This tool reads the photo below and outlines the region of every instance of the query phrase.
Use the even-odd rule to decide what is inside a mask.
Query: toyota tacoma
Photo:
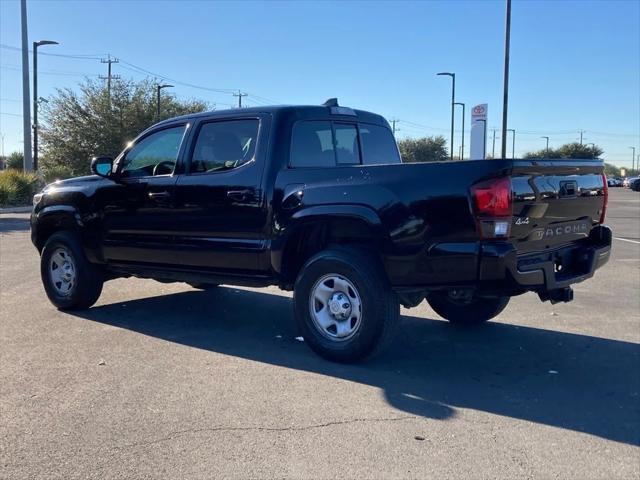
[[[319,106],[285,106],[241,109],[194,114],[162,121],[143,132],[116,158],[94,157],[90,166],[94,175],[54,182],[34,197],[30,236],[41,256],[41,278],[50,301],[60,309],[86,309],[96,302],[107,279],[131,276],[186,283],[204,290],[222,284],[262,287],[272,285],[294,292],[295,319],[306,342],[319,355],[334,361],[356,361],[372,354],[388,343],[399,316],[399,305],[414,307],[425,299],[437,314],[455,324],[472,325],[485,322],[502,312],[512,296],[535,291],[542,301],[567,302],[573,299],[571,285],[589,278],[609,259],[612,233],[604,224],[608,192],[601,159],[525,160],[502,159],[421,163],[403,163],[388,122],[379,115],[343,107],[334,100]]]

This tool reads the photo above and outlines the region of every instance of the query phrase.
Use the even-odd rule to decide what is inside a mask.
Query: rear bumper
[[[462,287],[474,288],[487,295],[516,295],[529,291],[541,293],[563,289],[592,277],[597,269],[603,266],[609,259],[611,249],[612,235],[611,228],[604,226],[597,226],[592,229],[588,237],[580,241],[541,252],[519,254],[516,245],[508,242],[475,242],[448,244],[444,243],[433,246],[424,254],[412,262],[412,268],[406,268],[401,277],[395,270],[396,277],[391,276],[394,287],[397,291],[432,290]]]
[[[497,281],[504,283],[506,287],[527,291],[546,291],[566,288],[573,284],[581,282],[593,276],[596,270],[606,264],[610,256],[612,237],[612,232],[610,228],[605,226],[597,226],[591,230],[589,237],[583,241],[542,252],[518,255],[516,247],[510,244],[493,244],[483,245],[480,262],[479,275],[479,281],[481,285],[486,282],[490,284]]]

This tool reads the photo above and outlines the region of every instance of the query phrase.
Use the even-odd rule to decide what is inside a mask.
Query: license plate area
[[[518,259],[517,267],[519,271],[524,272],[534,270],[547,268],[552,270],[556,281],[561,281],[585,274],[590,271],[591,260],[588,248],[582,248],[582,245],[575,245],[539,253],[527,255]]]

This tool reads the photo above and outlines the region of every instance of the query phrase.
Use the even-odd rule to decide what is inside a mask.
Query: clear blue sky
[[[457,100],[471,105],[489,102],[489,127],[500,127],[501,115],[504,1],[334,2],[92,1],[28,1],[29,41],[47,39],[59,41],[62,45],[42,47],[40,53],[100,56],[108,54],[147,70],[180,81],[218,89],[241,89],[250,93],[245,104],[286,103],[318,104],[335,95],[343,105],[371,110],[399,120],[400,135],[443,134],[448,140],[450,79],[434,76],[439,70],[457,73]],[[510,116],[509,127],[517,129],[516,154],[545,146],[541,135],[551,136],[551,146],[579,139],[578,129],[585,129],[585,142],[595,142],[604,148],[606,160],[621,165],[630,165],[632,145],[640,148],[640,1],[514,1],[512,19]],[[0,47],[0,132],[4,135],[5,153],[22,148],[20,52]],[[60,87],[75,87],[82,78],[106,74],[106,66],[95,59],[77,59],[39,55],[40,95],[47,97]],[[1,0],[0,5],[0,42],[11,47],[20,47],[19,1]],[[237,101],[228,93],[218,93],[175,84],[175,96],[201,98],[223,108]],[[114,67],[114,72],[125,77],[144,78],[122,62]]]

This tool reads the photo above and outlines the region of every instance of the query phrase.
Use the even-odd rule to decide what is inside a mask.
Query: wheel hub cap
[[[72,293],[76,278],[75,267],[74,261],[70,251],[62,247],[60,247],[55,250],[50,259],[49,266],[49,274],[51,279],[51,283],[59,295],[67,296]]]
[[[334,274],[328,274],[320,278],[311,289],[309,301],[311,318],[318,331],[324,336],[335,341],[344,341],[350,338],[357,332],[361,325],[362,309],[361,299],[354,283],[342,275]]]
[[[338,320],[344,320],[348,317],[351,312],[351,304],[348,298],[344,293],[340,292],[335,292],[331,297],[329,301],[329,308],[332,315]]]

